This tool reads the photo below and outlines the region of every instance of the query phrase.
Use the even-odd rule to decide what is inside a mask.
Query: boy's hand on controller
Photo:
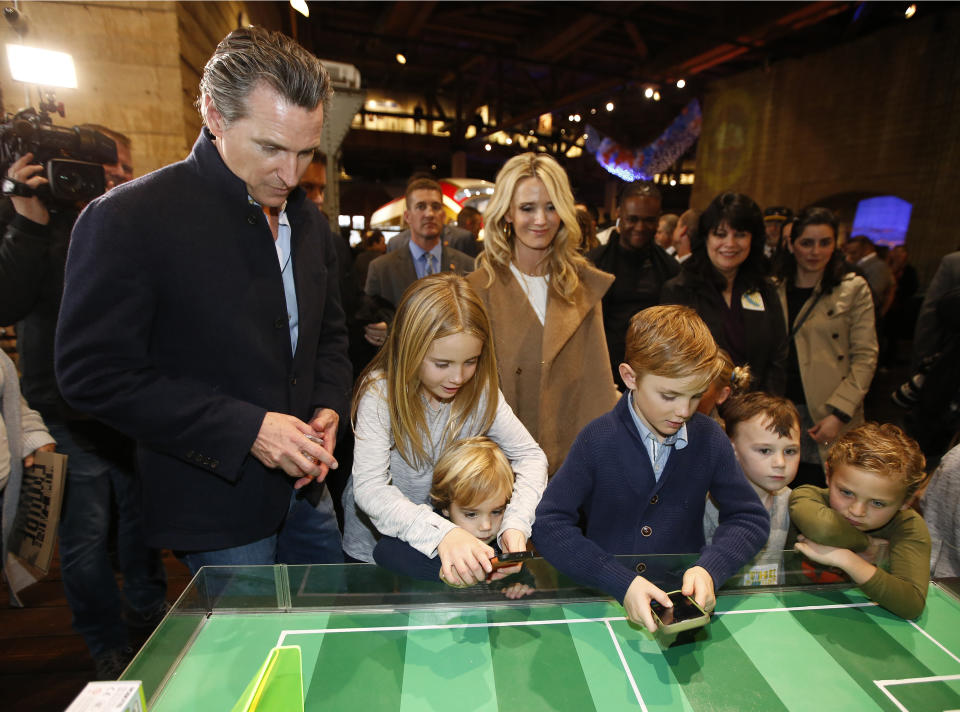
[[[504,553],[509,553],[526,551],[527,540],[525,535],[517,529],[507,529],[501,534],[500,539],[501,547]],[[514,566],[501,568],[493,571],[488,578],[489,581],[495,581],[520,572],[522,568],[522,562]]]
[[[650,600],[656,600],[665,607],[672,607],[672,603],[665,592],[643,577],[637,576],[630,585],[624,597],[623,605],[628,618],[632,622],[645,626],[649,632],[653,633],[658,629],[650,607]]]
[[[693,566],[684,573],[681,589],[682,594],[691,597],[707,612],[712,612],[716,604],[714,585],[712,577],[707,570],[700,566]]]

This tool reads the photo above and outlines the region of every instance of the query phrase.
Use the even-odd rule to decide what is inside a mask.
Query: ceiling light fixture
[[[605,105],[606,111],[611,112],[613,111],[615,107],[613,102],[612,101],[607,101],[606,106]]]
[[[400,52],[398,52],[395,56],[396,60],[399,64],[404,65],[406,64],[407,60],[404,54]]]
[[[679,89],[683,89],[686,85],[686,84],[685,80],[681,78],[682,79],[678,79],[676,83],[676,87]]]
[[[306,0],[290,0],[291,7],[305,17],[309,17],[309,9],[307,5]]]
[[[916,14],[917,8],[916,3],[911,3],[906,9],[904,13],[905,18],[908,19],[912,18]]]
[[[644,92],[644,96],[648,99],[652,98],[654,94],[654,91],[652,87],[647,87]]]

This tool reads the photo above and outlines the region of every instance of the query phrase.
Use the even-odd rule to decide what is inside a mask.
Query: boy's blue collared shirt
[[[650,458],[656,481],[659,480],[673,449],[684,449],[688,444],[686,423],[674,434],[661,441],[640,419],[633,404],[632,391],[627,391],[624,396],[630,399],[629,406],[629,411]]]

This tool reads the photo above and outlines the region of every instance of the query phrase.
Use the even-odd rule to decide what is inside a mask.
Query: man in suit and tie
[[[390,252],[370,262],[364,293],[367,298],[367,312],[375,311],[382,319],[365,327],[365,339],[372,345],[378,348],[385,342],[388,324],[406,289],[419,278],[442,271],[454,271],[464,274],[473,270],[474,260],[470,256],[443,244],[442,237],[445,218],[440,184],[430,178],[417,178],[408,183],[405,198],[404,220],[410,228],[410,240],[405,248]],[[371,303],[376,305],[372,310]]]

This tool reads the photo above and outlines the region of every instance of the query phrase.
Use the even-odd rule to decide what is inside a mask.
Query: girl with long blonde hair
[[[493,571],[489,560],[495,553],[489,545],[434,512],[429,499],[434,466],[441,454],[453,441],[484,434],[501,447],[516,474],[514,490],[496,537],[503,551],[524,551],[531,530],[535,509],[546,483],[546,457],[506,403],[497,388],[497,368],[489,320],[480,299],[463,278],[448,272],[419,279],[406,290],[383,348],[360,376],[352,408],[356,442],[353,471],[344,494],[344,550],[351,558],[371,562],[378,534],[400,538],[427,556],[440,556],[444,580],[455,586],[481,582]]]
[[[578,431],[592,419],[610,410],[618,398],[609,361],[603,327],[601,300],[614,278],[592,267],[578,250],[582,238],[567,174],[554,158],[544,154],[524,153],[509,160],[498,173],[493,194],[484,213],[485,227],[484,251],[477,257],[477,270],[466,278],[483,300],[492,321],[504,397],[547,455],[551,474],[560,466]]]

